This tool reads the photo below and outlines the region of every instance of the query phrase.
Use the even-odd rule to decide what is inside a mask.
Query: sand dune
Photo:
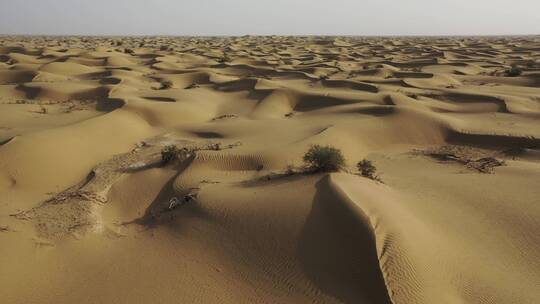
[[[540,41],[537,37],[447,38],[255,37],[174,38],[0,37],[0,287],[2,303],[507,303],[540,303]],[[312,144],[331,145],[341,149],[348,163],[341,173],[309,174],[302,171],[302,156]],[[160,151],[171,144],[189,151],[181,162],[162,165]],[[365,158],[374,161],[381,181],[359,176],[355,164]],[[520,69],[519,76],[509,73],[512,65]]]

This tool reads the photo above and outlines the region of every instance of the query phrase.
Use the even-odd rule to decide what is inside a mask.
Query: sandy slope
[[[3,303],[503,303],[540,303],[540,40],[536,38],[395,38],[391,39],[271,37],[211,38],[90,38],[2,37],[0,45],[0,295]],[[348,173],[301,174],[302,156],[311,144],[330,144],[341,149],[348,162]],[[170,143],[193,151],[183,162],[161,166],[160,150]],[[383,183],[358,176],[354,164],[364,158],[374,161]],[[170,209],[171,198],[193,198],[179,207]],[[504,73],[514,63],[523,73],[512,78]]]

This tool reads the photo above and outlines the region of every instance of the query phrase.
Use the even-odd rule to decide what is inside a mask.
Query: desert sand
[[[0,37],[0,297],[2,303],[421,303],[540,303],[540,37],[355,38],[351,37],[237,37],[218,38],[142,37],[5,37]],[[304,171],[302,157],[313,144],[330,145],[341,150],[348,164],[342,172],[309,174]],[[169,164],[161,163],[161,150],[170,144],[189,152],[185,158]],[[379,181],[360,176],[355,164],[365,158],[375,164]]]

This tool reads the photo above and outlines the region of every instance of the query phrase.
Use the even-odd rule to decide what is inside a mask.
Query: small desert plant
[[[165,90],[169,89],[173,87],[173,82],[169,80],[163,80],[161,83],[161,87],[158,89],[163,90]]]
[[[286,114],[285,113],[285,117],[290,118],[294,116],[295,114],[295,112],[290,112]]]
[[[345,159],[340,150],[336,148],[329,146],[313,145],[306,153],[303,158],[305,164],[307,169],[312,172],[333,172],[342,170],[345,166]]]
[[[361,175],[368,178],[376,180],[377,179],[379,179],[375,176],[376,168],[370,160],[366,159],[362,160],[357,163],[357,167],[360,172]]]
[[[212,118],[212,122],[213,121],[229,118],[235,118],[238,116],[234,114],[225,114],[223,115],[222,115]]]
[[[168,163],[173,160],[174,160],[178,157],[179,149],[174,145],[167,145],[169,146],[165,146],[161,151],[162,162],[164,163]]]
[[[184,88],[185,89],[193,89],[201,87],[198,85],[200,84],[198,84],[195,82],[193,82],[193,83]]]
[[[514,77],[518,76],[522,74],[522,69],[517,66],[518,65],[512,64],[511,68],[506,70],[505,72],[506,76],[510,77]]]
[[[188,149],[184,148],[180,149],[174,145],[166,145],[161,151],[162,164],[166,164],[173,161],[186,159],[190,155],[190,151]]]
[[[217,151],[222,150],[222,146],[221,143],[210,143],[207,147],[208,151],[209,150]]]

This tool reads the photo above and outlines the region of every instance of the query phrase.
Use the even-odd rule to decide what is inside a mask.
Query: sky
[[[44,0],[0,0],[0,34],[55,35],[177,35],[181,36],[248,35],[355,35],[366,36],[413,35],[540,35],[540,0],[328,0]]]

